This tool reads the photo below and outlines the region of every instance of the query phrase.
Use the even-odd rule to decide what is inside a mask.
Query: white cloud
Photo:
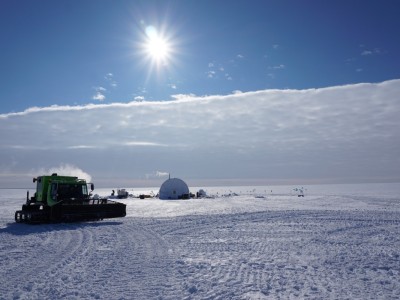
[[[142,141],[130,141],[128,142],[124,142],[118,145],[135,146],[148,146],[161,147],[165,147],[169,145],[167,145],[154,142]]]
[[[112,73],[107,73],[104,77],[104,78],[108,83],[111,87],[116,88],[118,84],[117,83],[114,79],[114,74]]]
[[[135,95],[134,100],[140,102],[145,100],[146,99],[142,96],[136,96]]]
[[[373,53],[373,52],[369,50],[365,50],[363,51],[362,51],[361,55],[365,56],[370,55],[374,54]]]
[[[232,76],[225,72],[225,68],[220,63],[218,67],[217,67],[215,63],[209,63],[208,67],[211,69],[206,72],[207,76],[207,78],[213,79],[218,78],[223,78],[223,77],[228,80],[232,80]]]
[[[104,101],[106,99],[105,95],[100,92],[97,92],[92,98],[93,100]]]
[[[177,94],[171,95],[171,98],[177,100],[181,100],[188,99],[196,97],[196,95],[191,93],[192,94]]]
[[[107,90],[107,89],[103,87],[99,86],[98,87],[94,87],[95,92],[96,90],[95,96],[94,94],[92,98],[93,100],[104,101],[106,98],[107,97],[103,94],[108,91]]]
[[[281,65],[278,65],[270,67],[270,69],[278,70],[281,69],[285,69],[285,65],[283,64],[279,64]]]
[[[211,70],[211,71],[206,72],[208,78],[214,78],[215,77],[215,73],[217,72]]]
[[[75,145],[73,146],[69,146],[68,149],[94,149],[99,147],[87,145]]]
[[[400,79],[376,84],[361,84],[306,90],[268,90],[201,97],[193,95],[173,95],[174,101],[117,103],[80,106],[54,106],[42,108],[34,107],[22,112],[0,115],[0,166],[12,173],[22,173],[48,165],[58,165],[60,159],[90,171],[95,179],[108,177],[112,180],[138,178],[152,170],[167,170],[184,178],[255,178],[269,180],[280,179],[321,179],[337,178],[357,180],[376,178],[380,180],[400,179],[400,119],[400,105],[398,98],[400,91]]]
[[[381,54],[383,52],[378,48],[374,48],[376,49],[368,50],[363,50],[361,53],[362,56],[368,56]]]

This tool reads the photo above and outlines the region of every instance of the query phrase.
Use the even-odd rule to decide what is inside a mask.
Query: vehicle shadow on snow
[[[43,224],[37,224],[31,225],[33,224],[13,223],[6,223],[7,227],[0,229],[0,234],[4,233],[8,233],[14,235],[20,235],[18,236],[26,235],[42,233],[58,231],[67,231],[77,229],[94,227],[113,226],[118,226],[124,223],[120,221],[107,221],[105,222],[87,222],[65,223]]]

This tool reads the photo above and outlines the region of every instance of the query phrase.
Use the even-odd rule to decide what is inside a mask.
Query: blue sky
[[[362,82],[377,82],[398,78],[400,73],[399,2],[395,1],[89,1],[6,1],[0,3],[1,76],[2,87],[0,93],[2,113],[21,111],[32,106],[67,105],[83,105],[89,103],[129,102],[135,99],[156,100],[171,100],[171,95],[184,94],[206,95],[229,94],[236,90],[247,91],[290,88],[295,89],[314,88]],[[146,39],[145,30],[146,26],[154,26],[170,43],[170,55],[165,65],[155,67],[142,49]]]
[[[387,182],[400,181],[400,98],[400,34],[400,1],[59,1],[4,1],[0,2],[0,140],[0,187],[26,186],[29,177],[58,170],[63,173],[85,174],[104,187],[157,186],[164,180],[158,175],[170,173],[187,180],[192,185],[237,184],[293,184],[351,182]]]

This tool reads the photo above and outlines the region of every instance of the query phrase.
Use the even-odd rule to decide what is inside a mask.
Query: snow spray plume
[[[150,173],[152,174],[147,174],[145,175],[146,179],[150,179],[155,178],[165,177],[169,176],[169,173],[167,172],[160,171],[156,171],[154,172]]]
[[[59,167],[55,167],[45,170],[46,169],[41,169],[36,173],[39,174],[47,174],[52,175],[50,174],[57,173],[58,175],[69,176],[75,176],[79,178],[80,179],[84,179],[88,182],[91,182],[91,175],[90,175],[79,168],[73,165],[67,164],[60,164],[60,166]]]
[[[159,177],[164,177],[169,176],[169,173],[168,172],[156,171],[156,176]]]

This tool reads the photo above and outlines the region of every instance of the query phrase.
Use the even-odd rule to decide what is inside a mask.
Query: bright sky
[[[379,1],[149,1],[22,1],[2,0],[0,4],[0,139],[0,177],[4,185],[27,180],[21,176],[57,167],[78,169],[105,185],[124,185],[143,184],[165,172],[195,182],[257,183],[395,181],[400,179],[399,143],[400,71],[400,2],[395,0]]]

